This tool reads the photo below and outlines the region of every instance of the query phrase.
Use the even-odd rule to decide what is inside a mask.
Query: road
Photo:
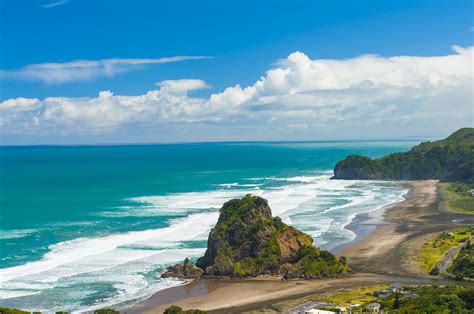
[[[449,267],[459,251],[463,246],[464,248],[464,244],[449,249],[442,259],[437,265],[440,274],[441,274],[448,277],[454,277],[454,275],[453,275],[447,271],[448,267]]]

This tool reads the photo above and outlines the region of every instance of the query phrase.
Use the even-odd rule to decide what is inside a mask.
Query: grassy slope
[[[470,194],[469,190],[473,188],[465,184],[459,183],[451,183],[442,185],[442,190],[444,198],[446,199],[449,210],[460,213],[469,214],[474,214],[474,197]]]
[[[427,273],[431,272],[438,262],[441,261],[447,250],[453,247],[457,246],[461,244],[469,238],[474,230],[474,227],[466,227],[453,231],[453,237],[449,237],[446,232],[440,234],[432,241],[427,242],[422,246],[420,254],[418,258],[418,262],[423,269]]]
[[[380,290],[386,289],[390,286],[386,285],[376,285],[378,286],[359,287],[351,290],[345,291],[324,297],[323,297],[321,301],[329,302],[337,304],[340,306],[348,307],[352,304],[366,304],[372,302],[376,298],[372,295],[375,291]]]

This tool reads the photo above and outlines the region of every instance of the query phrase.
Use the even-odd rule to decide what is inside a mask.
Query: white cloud
[[[1,109],[4,110],[24,111],[31,110],[38,106],[41,102],[37,99],[31,99],[25,98],[19,97],[21,98],[10,99],[3,102],[2,101],[2,105]]]
[[[183,94],[189,91],[201,89],[206,88],[210,88],[210,85],[201,80],[193,79],[184,79],[180,80],[164,80],[155,84],[160,87],[163,92],[167,92],[171,94]]]
[[[70,0],[59,0],[61,1],[57,1],[40,6],[44,9],[48,9],[63,5],[64,5],[70,2]]]
[[[46,134],[102,134],[119,131],[126,134],[131,128],[148,131],[167,126],[170,134],[177,134],[186,130],[188,136],[196,137],[200,131],[206,137],[201,139],[234,139],[241,134],[243,138],[314,138],[323,133],[332,137],[356,137],[374,133],[378,136],[400,136],[404,134],[439,134],[440,130],[448,130],[473,124],[473,57],[474,47],[464,48],[454,46],[451,55],[429,57],[409,56],[386,57],[366,55],[344,60],[318,59],[313,60],[301,52],[295,52],[279,62],[255,83],[247,87],[233,86],[204,98],[191,97],[187,92],[209,87],[203,80],[169,80],[156,83],[160,88],[137,96],[119,96],[106,91],[94,98],[47,98],[43,100],[18,98],[5,101],[0,104],[2,127],[6,132],[32,132]]]
[[[149,64],[159,64],[191,60],[207,59],[207,56],[176,56],[171,57],[148,59],[136,59],[132,58],[124,59],[116,58],[112,59],[94,60],[76,60],[68,62],[54,63],[30,64],[18,69],[10,70],[0,70],[0,77],[27,80],[40,81],[57,84],[75,81],[88,80],[102,76],[111,77],[118,73],[127,72],[137,68],[137,67]]]
[[[211,119],[205,114],[206,101],[198,98],[191,98],[187,96],[188,91],[209,87],[206,83],[200,80],[170,80],[157,83],[162,88],[150,91],[143,95],[135,96],[117,96],[109,91],[103,91],[99,93],[98,97],[86,98],[48,97],[43,100],[19,98],[6,100],[0,104],[0,111],[2,118],[0,124],[5,130],[10,132],[27,131],[43,132],[86,133],[95,134],[103,132],[110,132],[132,123],[146,124],[169,123],[187,123]],[[23,114],[17,113],[27,111]]]
[[[472,62],[474,47],[466,49],[454,45],[455,54],[441,57],[418,57],[406,56],[386,58],[373,55],[368,55],[345,60],[312,60],[300,51],[290,54],[288,58],[280,61],[277,68],[269,70],[265,75],[253,85],[245,88],[238,86],[227,88],[224,92],[211,96],[211,102],[217,105],[238,106],[248,105],[253,106],[272,104],[280,110],[282,106],[287,106],[293,109],[300,107],[317,107],[340,104],[345,107],[370,102],[407,97],[418,97],[441,93],[447,89],[462,86],[471,82],[473,77]],[[363,100],[359,99],[361,95],[365,95]]]

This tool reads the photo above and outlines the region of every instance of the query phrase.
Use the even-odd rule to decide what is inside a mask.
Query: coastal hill
[[[391,154],[380,158],[372,159],[368,157],[356,155],[350,155],[345,159],[337,163],[334,169],[334,179],[362,179],[385,180],[417,180],[436,179],[447,182],[463,182],[473,186],[474,182],[474,128],[463,128],[451,134],[448,138],[442,140],[431,142],[425,142],[413,147],[409,152]]]
[[[266,200],[257,196],[247,195],[241,199],[234,199],[226,202],[220,210],[218,222],[209,234],[207,249],[204,256],[198,259],[196,265],[186,260],[183,265],[176,265],[168,268],[162,277],[189,277],[193,278],[202,276],[251,277],[259,275],[277,275],[286,278],[305,278],[303,279],[330,277],[346,273],[349,269],[344,258],[339,258],[328,252],[314,247],[312,239],[309,235],[283,223],[279,217],[272,217],[271,210]]]

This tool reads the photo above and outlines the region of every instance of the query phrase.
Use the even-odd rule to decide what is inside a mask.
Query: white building
[[[369,312],[379,312],[381,305],[379,303],[373,302],[374,303],[370,303],[366,306],[366,310]]]

